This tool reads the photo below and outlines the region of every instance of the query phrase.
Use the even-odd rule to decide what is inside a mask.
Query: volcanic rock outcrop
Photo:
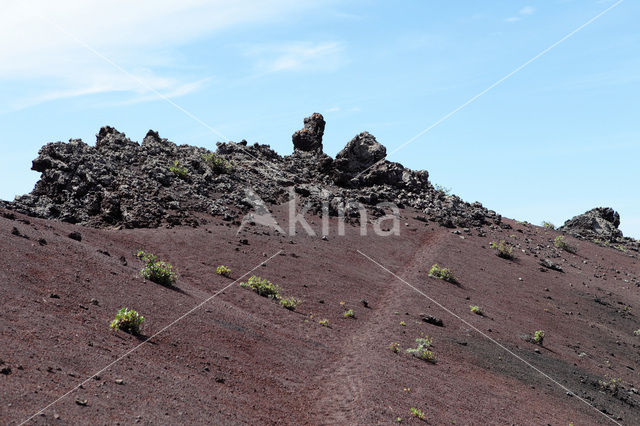
[[[322,152],[323,147],[322,140],[326,123],[322,115],[318,113],[313,113],[312,115],[304,119],[304,125],[303,129],[296,131],[292,136],[293,145],[295,150],[305,151]]]
[[[559,230],[566,232],[574,236],[585,239],[598,239],[613,243],[623,236],[622,232],[618,229],[620,223],[620,215],[610,207],[598,207],[567,220]]]
[[[399,164],[384,160],[386,150],[371,134],[364,132],[353,138],[334,160],[322,152],[322,139],[325,123],[321,115],[316,113],[304,120],[305,128],[293,134],[294,150],[293,155],[281,157],[267,145],[248,145],[246,141],[218,143],[216,153],[203,148],[174,144],[150,129],[141,144],[132,141],[123,133],[107,126],[100,129],[93,147],[78,139],[46,144],[41,149],[31,168],[42,174],[33,191],[5,205],[11,209],[34,216],[99,227],[154,227],[179,224],[196,226],[206,221],[206,214],[221,216],[230,221],[236,220],[255,207],[256,195],[266,204],[284,203],[295,193],[311,206],[308,211],[320,214],[323,204],[328,205],[330,215],[342,214],[357,221],[358,210],[362,205],[376,215],[384,214],[380,203],[392,203],[400,208],[409,207],[421,210],[428,219],[446,226],[479,226],[489,222],[499,224],[502,218],[479,203],[467,204],[456,196],[443,194],[429,183],[427,171],[412,171]]]

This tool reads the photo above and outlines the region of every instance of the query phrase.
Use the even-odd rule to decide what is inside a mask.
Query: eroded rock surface
[[[359,209],[363,206],[376,216],[383,214],[389,204],[423,210],[426,218],[446,226],[478,226],[488,222],[501,223],[501,217],[478,203],[470,204],[453,195],[444,194],[430,185],[427,171],[412,171],[399,164],[385,160],[386,148],[367,132],[361,133],[352,139],[334,160],[322,152],[322,139],[325,123],[320,113],[304,119],[305,128],[293,134],[294,152],[289,156],[280,156],[267,145],[256,144],[250,145],[245,141],[218,143],[216,153],[203,148],[172,143],[151,129],[140,144],[130,140],[126,135],[109,126],[102,127],[96,137],[95,147],[80,140],[50,143],[41,148],[32,168],[42,174],[33,191],[5,205],[17,211],[34,216],[93,226],[150,227],[179,224],[196,226],[206,220],[207,214],[221,216],[230,221],[236,220],[255,207],[255,200],[259,197],[266,205],[287,202],[293,193],[300,198],[299,203],[310,204],[310,213],[321,213],[323,203],[332,215],[342,214],[357,221]]]

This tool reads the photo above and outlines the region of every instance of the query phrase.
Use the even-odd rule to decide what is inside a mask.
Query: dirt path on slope
[[[380,338],[381,332],[391,326],[394,312],[402,311],[402,303],[396,295],[400,292],[406,292],[408,287],[384,271],[386,283],[385,290],[380,300],[385,302],[371,308],[373,314],[364,322],[360,322],[356,331],[342,337],[338,345],[339,351],[333,360],[317,374],[313,383],[310,401],[311,411],[315,422],[326,424],[355,423],[364,410],[369,410],[368,396],[380,391],[374,387],[371,376],[385,367],[380,361],[366,355],[375,351],[379,351],[381,343]],[[441,233],[427,234],[421,241],[419,250],[414,251],[401,268],[392,271],[402,277],[409,276],[419,268],[424,268],[424,259],[434,258],[440,248],[440,244],[445,234]],[[376,253],[368,253],[364,247],[362,252],[385,264],[385,259],[376,259]],[[371,263],[372,270],[379,267]]]

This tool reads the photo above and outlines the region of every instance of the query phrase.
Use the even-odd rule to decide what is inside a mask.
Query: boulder
[[[365,131],[356,136],[348,142],[344,149],[337,154],[334,163],[334,167],[341,172],[350,175],[354,175],[363,171],[370,167],[377,162],[383,159],[386,155],[386,149],[382,144],[378,143],[375,137],[371,134]]]
[[[616,211],[608,207],[599,207],[588,211],[583,214],[574,217],[566,222],[559,230],[570,234],[579,238],[590,239],[602,239],[613,242],[624,235],[618,228],[620,224],[620,216]]]
[[[325,122],[323,116],[318,113],[313,113],[312,115],[304,119],[304,128],[295,132],[292,136],[293,145],[295,150],[311,152],[322,152],[322,142],[325,126]]]

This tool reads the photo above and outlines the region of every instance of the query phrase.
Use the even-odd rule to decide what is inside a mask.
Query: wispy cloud
[[[38,87],[39,92],[1,101],[0,108],[19,108],[57,99],[111,92],[124,92],[133,102],[156,99],[152,91],[158,91],[167,96],[179,96],[204,87],[202,77],[175,71],[179,68],[179,45],[235,26],[285,19],[316,4],[289,0],[239,0],[231,2],[220,0],[190,0],[179,2],[168,0],[140,0],[133,2],[125,0],[86,0],[80,3],[73,0],[36,0],[28,2],[15,2],[5,5],[0,20],[0,38],[4,41],[0,45],[0,82],[6,82],[15,87],[22,85],[31,89]],[[127,75],[91,52],[89,47],[109,58],[132,75]],[[286,57],[279,65],[286,68]],[[144,72],[137,71],[141,66],[145,68]],[[136,79],[144,81],[146,88]],[[289,66],[297,66],[292,61]]]
[[[519,12],[515,15],[507,18],[503,21],[511,23],[519,21],[523,19],[523,17],[527,16],[532,15],[535,13],[535,8],[531,6],[526,6],[519,10]]]
[[[344,47],[342,43],[330,41],[328,42],[289,42],[280,44],[260,45],[251,46],[244,51],[246,55],[254,58],[256,68],[260,74],[264,74],[287,71],[297,71],[310,70],[331,71],[340,67],[344,61]]]

